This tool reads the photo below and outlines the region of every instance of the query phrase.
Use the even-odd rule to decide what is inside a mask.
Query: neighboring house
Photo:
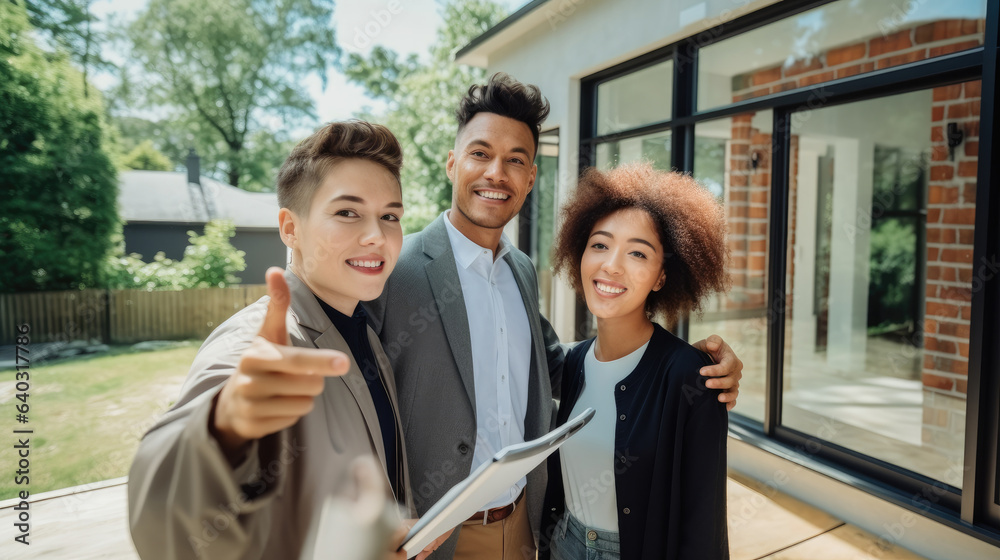
[[[996,205],[1000,171],[989,166],[998,119],[996,90],[1000,2],[981,0],[534,0],[456,53],[456,62],[504,72],[540,87],[552,106],[542,134],[537,185],[516,229],[518,241],[539,267],[542,308],[565,341],[580,338],[592,324],[564,280],[547,282],[546,258],[559,206],[572,192],[582,167],[608,168],[639,159],[692,174],[717,196],[727,215],[732,289],[677,330],[694,341],[716,332],[735,348],[746,365],[739,402],[731,417],[730,465],[870,530],[887,544],[900,544],[933,558],[1000,558],[1000,397],[1000,321],[996,255],[1000,226]]]
[[[205,223],[212,219],[227,219],[235,222],[236,232],[230,243],[245,253],[246,269],[237,275],[245,285],[263,283],[265,270],[271,266],[285,266],[287,251],[278,234],[278,205],[275,193],[253,193],[201,176],[198,183],[189,181],[188,173],[179,172],[142,171],[125,171],[120,174],[119,208],[124,221],[125,253],[139,253],[148,263],[158,251],[171,259],[181,259],[189,240],[188,231],[203,233]]]

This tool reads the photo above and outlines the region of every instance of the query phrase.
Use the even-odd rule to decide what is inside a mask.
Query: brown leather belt
[[[514,502],[504,507],[477,512],[470,517],[466,522],[476,522],[486,524],[502,520],[508,517],[515,509],[518,503],[522,500],[524,494],[523,490]]]

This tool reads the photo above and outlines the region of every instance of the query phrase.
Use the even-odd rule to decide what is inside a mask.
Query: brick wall
[[[729,310],[763,308],[766,301],[766,286],[765,282],[768,220],[768,199],[771,181],[771,135],[752,127],[753,113],[733,117],[729,155],[729,164],[727,202],[727,216],[729,231],[729,244],[732,259],[730,267],[733,289],[724,300],[724,308]]]
[[[939,21],[897,31],[889,35],[880,35],[835,48],[813,58],[796,60],[787,65],[778,65],[748,73],[737,75],[732,78],[733,101],[738,101],[816,84],[935,57],[976,47],[982,44],[984,19],[952,19]]]

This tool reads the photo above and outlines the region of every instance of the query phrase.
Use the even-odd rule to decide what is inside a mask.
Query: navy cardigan
[[[701,367],[712,363],[709,357],[656,324],[651,340],[637,367],[616,386],[615,397],[619,419],[615,436],[615,489],[617,502],[621,559],[626,560],[651,559],[687,559],[708,560],[729,558],[726,510],[726,451],[728,418],[725,405],[717,401],[719,391],[706,388],[705,378],[698,373]],[[548,461],[548,482],[538,557],[543,560],[550,558],[549,542],[565,508],[563,481],[560,459],[557,451]],[[567,420],[584,386],[584,359],[593,339],[575,346],[566,357],[557,425]]]

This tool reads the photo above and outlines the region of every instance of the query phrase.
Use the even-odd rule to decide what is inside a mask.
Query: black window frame
[[[981,263],[976,272],[982,272],[986,263],[995,263],[1000,249],[1000,193],[1000,172],[990,165],[993,135],[1000,123],[996,100],[998,72],[998,35],[1000,28],[1000,3],[987,1],[984,45],[977,48],[700,111],[696,109],[699,49],[837,0],[785,0],[581,79],[579,172],[594,164],[598,143],[668,130],[672,132],[672,164],[676,171],[693,172],[695,124],[762,110],[773,110],[773,151],[769,224],[767,306],[775,320],[768,320],[765,417],[762,423],[737,414],[731,416],[730,433],[744,441],[991,544],[1000,547],[1000,344],[988,342],[1000,338],[1000,273],[981,276],[982,288],[973,291],[966,407],[965,456],[962,490],[835,444],[808,435],[781,424],[785,321],[784,304],[787,261],[790,128],[791,114],[817,103],[826,107],[980,79],[982,89],[973,263]],[[605,135],[596,135],[598,85],[669,59],[674,61],[673,109],[671,119]],[[590,336],[590,318],[585,305],[578,303],[576,321],[577,338]],[[688,320],[678,324],[677,335],[688,338]]]

